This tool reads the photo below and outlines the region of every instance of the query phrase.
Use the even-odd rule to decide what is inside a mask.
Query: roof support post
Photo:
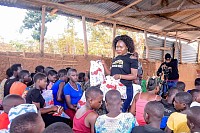
[[[147,42],[147,33],[145,29],[144,33],[145,37],[145,44],[146,56],[145,58],[148,59],[149,57],[149,48]]]
[[[42,7],[42,23],[41,28],[40,41],[40,51],[42,58],[44,55],[44,41],[45,27],[45,17],[46,7],[44,4]]]
[[[83,27],[84,41],[84,53],[87,58],[88,55],[88,43],[87,38],[86,25],[85,16],[82,16],[82,23]]]
[[[198,60],[197,60],[199,64],[200,62],[200,42],[198,40]]]
[[[116,34],[116,23],[114,23],[113,26],[113,37],[112,42],[115,38]],[[115,55],[115,46],[114,48],[113,43],[111,49],[112,47],[112,56],[114,59]]]
[[[182,44],[180,38],[179,40],[180,52],[180,63],[182,63]]]
[[[165,50],[164,51],[163,49],[162,54],[162,59],[164,62],[165,58]],[[165,37],[164,44],[163,45],[164,49],[166,48],[166,37],[167,37],[165,33]]]

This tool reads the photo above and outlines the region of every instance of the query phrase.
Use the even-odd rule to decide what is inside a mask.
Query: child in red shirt
[[[102,103],[103,97],[103,93],[100,89],[100,88],[92,86],[93,87],[88,88],[85,93],[86,100],[86,104],[78,110],[77,111],[73,120],[73,129],[74,133],[94,133],[94,127],[96,120],[98,116],[98,114],[93,110],[98,109],[99,109]]]
[[[4,111],[1,115],[0,113],[0,130],[3,129],[8,129],[8,126],[10,122],[8,117],[8,113],[11,108],[18,105],[26,103],[25,102],[25,101],[21,96],[17,95],[13,95],[15,94],[11,95],[8,95],[4,98],[2,103]]]

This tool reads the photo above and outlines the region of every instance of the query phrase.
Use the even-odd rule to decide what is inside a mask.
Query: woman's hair
[[[130,37],[126,35],[120,35],[122,36],[117,36],[113,41],[113,46],[116,50],[116,45],[119,40],[120,42],[120,40],[124,42],[128,49],[128,52],[133,53],[135,49],[134,48],[134,43],[131,37]]]
[[[148,91],[152,91],[152,90],[156,89],[157,86],[159,86],[159,82],[160,82],[158,78],[154,77],[152,77],[148,79],[147,88]]]

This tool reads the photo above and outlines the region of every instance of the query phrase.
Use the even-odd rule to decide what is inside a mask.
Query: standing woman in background
[[[127,98],[123,103],[122,112],[126,112],[129,107],[133,97],[133,90],[132,81],[137,78],[138,60],[133,56],[134,50],[134,43],[131,37],[130,37],[126,35],[120,35],[122,36],[117,36],[113,41],[113,47],[114,47],[117,54],[117,56],[112,60],[112,64],[111,69],[110,71],[104,61],[102,61],[105,71],[106,74],[109,75],[113,76],[116,80],[120,78],[120,82],[126,86],[126,90]]]

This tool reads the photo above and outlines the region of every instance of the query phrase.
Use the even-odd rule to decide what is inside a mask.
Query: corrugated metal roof
[[[147,32],[158,33],[163,34],[163,30],[170,30],[178,28],[192,28],[191,24],[192,25],[199,27],[200,20],[200,16],[198,12],[200,12],[200,8],[195,10],[193,9],[187,10],[168,13],[162,14],[157,14],[141,16],[136,16],[132,17],[128,16],[123,16],[123,13],[129,12],[148,11],[154,11],[162,9],[178,8],[182,1],[183,0],[169,0],[169,5],[162,4],[157,0],[143,0],[136,5],[132,7],[127,9],[121,13],[117,14],[116,16],[107,18],[107,23],[112,23],[117,22],[118,24],[139,29],[140,30],[146,30]],[[47,11],[51,11],[52,8],[60,8],[61,12],[66,15],[72,15],[79,16],[83,15],[86,17],[93,19],[97,21],[100,20],[105,19],[106,16],[112,14],[137,0],[133,0],[93,0],[79,0],[81,1],[75,0],[0,0],[0,5],[12,6],[17,7],[29,9],[40,10],[42,5],[41,2],[51,2],[51,7],[49,3],[47,6],[49,7]],[[199,31],[192,31],[192,35],[189,31],[182,34],[181,31],[178,35],[178,37],[190,40],[197,39],[200,35]],[[200,0],[196,0],[192,2],[190,1],[185,1],[185,4],[182,6],[188,6],[198,4],[200,4]],[[167,36],[175,36],[175,32],[170,32]],[[66,5],[66,8],[62,7]],[[190,24],[190,26],[186,25]]]

